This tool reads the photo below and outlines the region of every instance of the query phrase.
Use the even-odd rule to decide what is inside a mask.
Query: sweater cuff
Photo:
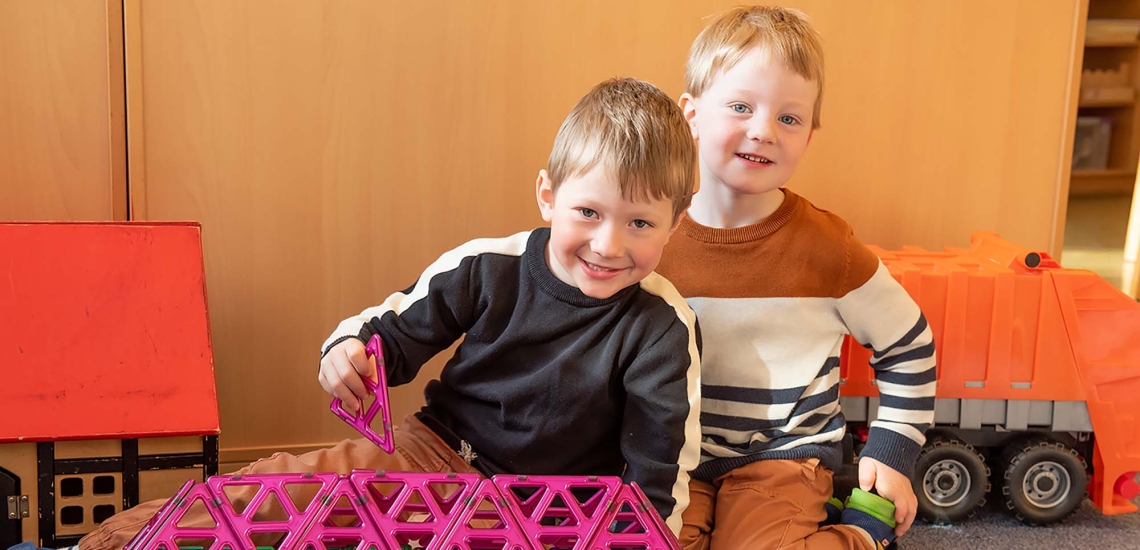
[[[882,463],[909,478],[912,476],[916,460],[921,450],[921,445],[910,438],[893,431],[877,427],[872,427],[869,432],[867,442],[859,457],[869,457]]]
[[[846,525],[860,528],[864,531],[882,548],[888,547],[895,538],[894,528],[865,512],[851,508],[848,508],[842,511],[842,523]]]
[[[335,339],[322,351],[321,355],[321,359],[323,359],[331,349],[340,343],[350,339],[360,339],[359,336],[353,335],[345,335]]]

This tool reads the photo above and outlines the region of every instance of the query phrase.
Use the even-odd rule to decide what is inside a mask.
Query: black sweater
[[[422,365],[464,335],[464,339],[437,379],[425,387],[426,405],[421,414],[445,441],[465,440],[479,457],[475,464],[487,474],[572,475],[621,475],[625,482],[638,482],[672,530],[679,531],[681,513],[688,502],[688,473],[699,462],[699,366],[695,315],[669,282],[654,274],[606,299],[594,299],[554,277],[545,261],[549,230],[544,228],[501,239],[477,239],[445,254],[425,270],[415,285],[341,323],[323,350],[352,335],[366,341],[375,333],[381,337],[389,385],[396,386],[413,381]]]

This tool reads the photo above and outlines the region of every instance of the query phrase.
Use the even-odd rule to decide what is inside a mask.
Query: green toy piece
[[[861,511],[870,515],[892,528],[896,527],[897,523],[895,519],[895,507],[892,502],[878,495],[855,488],[846,501],[846,507],[855,509]]]

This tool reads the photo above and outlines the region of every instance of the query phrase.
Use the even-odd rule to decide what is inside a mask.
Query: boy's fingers
[[[864,491],[869,491],[875,486],[877,470],[875,464],[873,464],[871,460],[865,460],[861,459],[859,462],[859,468],[858,477],[860,488]]]
[[[896,531],[896,536],[900,537],[908,531],[916,518],[917,510],[917,498],[906,495],[900,499],[900,503],[896,503],[896,520],[897,524]]]
[[[896,505],[896,515],[895,519],[897,524],[895,530],[896,536],[900,537],[909,529],[910,525],[909,517],[911,515],[905,503],[901,505]]]
[[[345,411],[355,415],[359,409],[359,399],[353,395],[335,369],[331,369],[326,375],[330,388],[328,391],[336,398],[341,400],[341,406]]]
[[[319,372],[318,376],[318,380],[321,386],[327,393],[331,394],[333,393],[333,389],[327,380],[324,369],[322,364],[322,368]]]
[[[336,389],[339,378],[335,372],[335,367],[330,360],[324,359],[321,363],[321,367],[318,376],[319,383],[324,390],[331,395],[336,396]]]
[[[351,355],[345,355],[343,360],[335,362],[336,372],[340,379],[354,398],[354,401],[361,400],[369,394],[369,392],[362,379],[358,367],[353,361]]]
[[[372,361],[368,358],[367,353],[364,347],[354,346],[347,352],[347,356],[354,369],[360,377],[375,380],[374,369],[372,365]],[[357,393],[361,396],[365,396],[369,393],[365,389],[364,393]],[[364,388],[363,383],[360,387]]]

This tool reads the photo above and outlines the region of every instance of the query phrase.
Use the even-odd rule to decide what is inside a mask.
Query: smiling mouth
[[[588,278],[599,281],[608,281],[616,278],[629,268],[612,268],[598,265],[587,261],[579,257],[578,259],[581,265],[582,273]]]
[[[585,260],[580,261],[589,269],[596,272],[601,273],[609,273],[621,270],[623,268],[610,268],[591,263]]]
[[[758,156],[738,153],[737,156],[746,160],[753,162],[764,164],[774,164],[774,162],[767,158],[762,156]]]

